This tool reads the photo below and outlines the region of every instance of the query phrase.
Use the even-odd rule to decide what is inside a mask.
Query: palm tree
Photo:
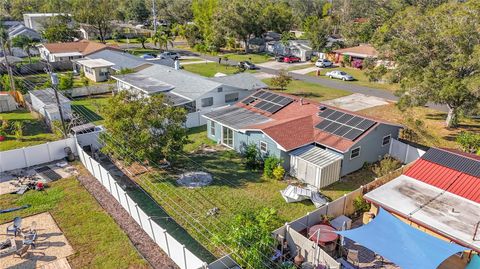
[[[12,42],[13,46],[22,48],[26,53],[29,59],[29,63],[31,64],[32,63],[31,58],[30,49],[35,47],[36,43],[33,39],[27,36],[25,36],[21,35],[23,36],[18,36],[12,39]]]
[[[143,49],[146,49],[145,44],[147,40],[147,38],[145,36],[141,35],[136,38],[138,42],[140,42],[142,46]]]
[[[4,25],[0,22],[0,39],[4,40],[3,41],[4,47],[0,49],[4,51],[5,55],[7,50],[8,50],[8,55],[12,55],[11,47],[9,41],[8,43],[9,37],[8,33]]]
[[[152,40],[155,46],[157,46],[157,43],[160,49],[165,48],[165,50],[168,50],[168,44],[170,44],[173,48],[173,43],[174,37],[169,34],[165,31],[162,31],[160,28],[152,37]]]

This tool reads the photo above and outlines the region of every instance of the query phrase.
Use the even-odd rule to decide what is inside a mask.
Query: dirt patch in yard
[[[179,268],[167,255],[141,228],[122,206],[108,192],[95,178],[87,173],[83,174],[77,178],[81,183],[96,199],[101,206],[113,217],[115,221],[128,236],[133,244],[141,254],[150,264],[154,268]]]

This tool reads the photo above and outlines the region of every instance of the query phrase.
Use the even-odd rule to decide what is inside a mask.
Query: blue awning
[[[454,254],[468,249],[454,243],[450,243],[423,232],[405,223],[388,212],[380,208],[379,213],[370,223],[355,229],[337,232],[337,233],[350,239],[382,256],[404,269],[435,269],[445,260]]]

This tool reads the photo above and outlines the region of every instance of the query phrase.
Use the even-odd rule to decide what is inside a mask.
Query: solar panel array
[[[264,91],[259,91],[252,95],[242,100],[242,104],[249,105],[257,100],[259,101],[252,107],[273,114],[292,102],[294,102],[292,98],[287,97],[270,92]]]
[[[367,130],[375,124],[376,122],[368,119],[350,114],[333,109],[323,107],[318,114],[321,117],[325,119],[317,125],[316,124],[316,128],[324,131],[353,141],[360,136]]]

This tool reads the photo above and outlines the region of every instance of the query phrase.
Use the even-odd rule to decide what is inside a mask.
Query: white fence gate
[[[391,139],[391,141],[389,151],[389,155],[399,160],[405,164],[407,164],[416,160],[422,156],[425,152],[425,151],[402,142],[395,139]]]

